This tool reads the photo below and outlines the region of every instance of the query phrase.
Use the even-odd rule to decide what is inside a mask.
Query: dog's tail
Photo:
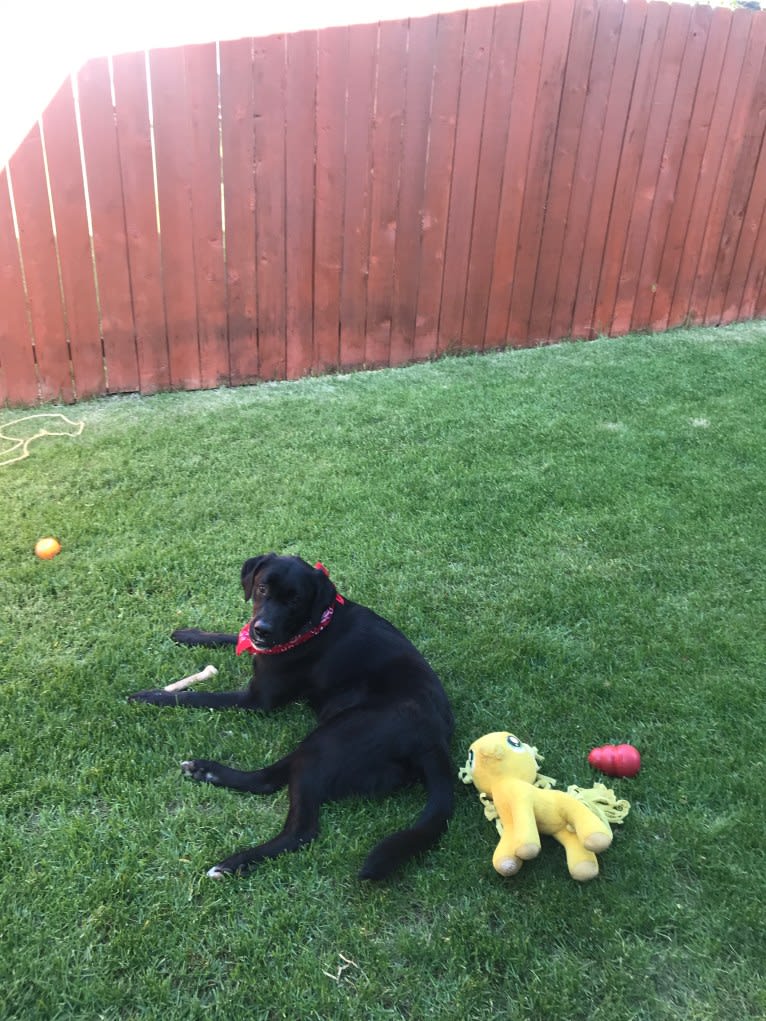
[[[395,832],[376,845],[368,855],[359,873],[361,879],[383,880],[410,859],[432,847],[445,832],[454,809],[454,788],[451,760],[446,749],[430,749],[422,764],[423,777],[428,799],[425,808],[411,827]]]

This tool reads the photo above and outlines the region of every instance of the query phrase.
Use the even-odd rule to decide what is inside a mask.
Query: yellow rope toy
[[[0,468],[22,460],[28,457],[30,453],[29,447],[32,442],[45,436],[65,436],[75,437],[81,434],[85,425],[84,421],[74,422],[61,413],[39,413],[18,418],[0,425],[0,440],[7,440],[13,445],[0,452]],[[26,438],[10,435],[6,431],[13,427],[25,422],[40,419],[58,419],[71,428],[50,429],[42,428]],[[21,453],[15,453],[20,449]]]
[[[570,876],[579,881],[588,881],[598,875],[599,865],[595,854],[604,852],[611,845],[613,836],[610,824],[623,822],[630,809],[629,801],[617,799],[612,790],[599,783],[585,790],[572,784],[565,792],[552,789],[556,781],[539,773],[538,764],[543,761],[536,748],[526,744],[513,734],[503,731],[484,735],[470,746],[466,765],[458,772],[461,780],[476,787],[487,818],[495,821],[500,839],[493,855],[493,867],[503,876],[515,875],[525,861],[535,858],[541,850],[540,834],[553,836],[564,848]]]

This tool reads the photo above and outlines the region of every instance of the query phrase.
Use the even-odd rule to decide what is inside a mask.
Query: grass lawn
[[[766,323],[459,358],[403,369],[214,392],[106,399],[59,410],[85,423],[81,436],[38,440],[27,459],[0,469],[2,570],[0,574],[0,828],[4,871],[0,892],[0,1018],[32,1021],[95,1019],[353,1021],[386,1019],[614,1021],[766,1017],[766,781],[764,692],[766,584]],[[198,755],[253,768],[291,748],[312,723],[299,705],[269,716],[153,708],[126,703],[128,692],[167,683],[214,662],[222,690],[246,683],[248,664],[227,651],[177,648],[167,636],[179,624],[238,629],[248,614],[237,579],[243,558],[270,549],[324,561],[341,592],[391,618],[422,649],[443,677],[458,719],[454,753],[458,810],[437,851],[382,886],[355,878],[367,848],[417,814],[424,800],[418,788],[375,804],[356,800],[326,807],[319,841],[241,878],[214,883],[203,873],[222,856],[277,832],[286,811],[285,796],[254,798],[182,780],[178,761]],[[641,749],[644,765],[636,779],[607,781],[633,806],[594,882],[580,886],[568,877],[560,847],[552,843],[515,878],[501,879],[490,866],[496,835],[473,792],[456,780],[470,741],[496,728],[513,730],[545,754],[544,770],[563,786],[602,779],[585,761],[592,746],[627,740]],[[48,563],[31,554],[38,536],[58,535],[64,552]],[[3,410],[0,425],[24,413]]]

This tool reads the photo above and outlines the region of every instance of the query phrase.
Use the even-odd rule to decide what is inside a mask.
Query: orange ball
[[[38,540],[35,546],[35,553],[38,558],[49,560],[54,558],[62,549],[61,545],[55,537],[45,537]]]

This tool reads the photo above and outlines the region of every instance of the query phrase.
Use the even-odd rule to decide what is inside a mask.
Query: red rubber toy
[[[603,773],[611,776],[629,778],[633,777],[639,772],[641,765],[641,759],[640,754],[636,748],[628,743],[618,745],[606,745],[595,748],[588,754],[588,762]]]

